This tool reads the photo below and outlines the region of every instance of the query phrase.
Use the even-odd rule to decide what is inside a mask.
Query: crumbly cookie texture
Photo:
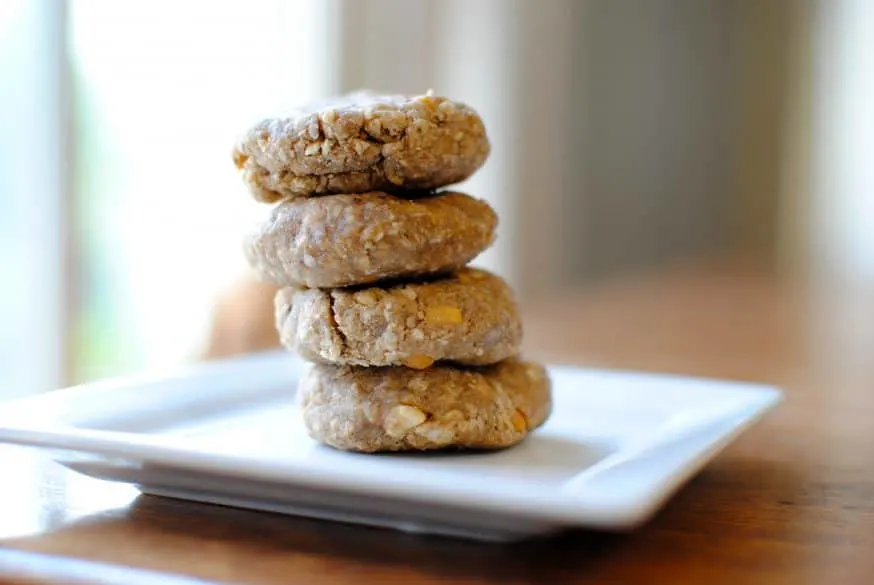
[[[522,338],[522,324],[514,293],[502,278],[483,270],[466,268],[436,280],[354,289],[334,289],[330,290],[283,288],[275,297],[276,325],[282,343],[309,361],[342,365],[377,366],[405,366],[420,370],[442,360],[468,365],[489,365],[518,354]]]
[[[357,193],[374,190],[428,190],[463,181],[474,173],[486,160],[490,152],[490,145],[483,122],[478,114],[466,105],[433,95],[383,95],[367,91],[359,91],[303,108],[286,118],[263,120],[245,133],[233,150],[233,159],[256,200],[269,203],[288,198],[337,193]]]
[[[299,396],[306,429],[313,439],[338,449],[363,452],[417,451],[453,448],[497,449],[515,445],[547,420],[552,410],[551,385],[545,368],[539,364],[512,358],[495,365],[478,368],[436,366],[423,370],[403,368],[364,368],[348,366],[315,365],[299,385]]]
[[[498,216],[486,202],[458,192],[446,192],[414,200],[410,200],[379,192],[285,200],[271,210],[269,217],[245,242],[244,251],[252,267],[265,279],[283,286],[327,288],[366,284],[385,279],[413,277],[450,271],[463,267],[493,243]]]

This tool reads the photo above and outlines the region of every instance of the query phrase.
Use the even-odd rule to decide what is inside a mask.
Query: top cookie
[[[490,145],[483,122],[477,113],[466,105],[433,95],[382,95],[361,91],[302,109],[288,118],[264,120],[249,130],[234,148],[233,159],[256,200],[269,203],[288,198],[337,193],[357,193],[375,190],[401,191],[430,190],[462,181],[470,176],[484,163],[490,152]]]

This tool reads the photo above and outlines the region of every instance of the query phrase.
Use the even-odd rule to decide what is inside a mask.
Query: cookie
[[[476,112],[464,104],[431,95],[381,95],[370,92],[354,92],[324,103],[303,108],[286,118],[263,120],[248,131],[234,148],[233,159],[256,200],[269,203],[284,198],[303,197],[320,194],[355,193],[376,190],[428,190],[463,181],[474,173],[486,160],[490,152],[490,145],[483,122]]]
[[[362,288],[325,290],[284,288],[275,297],[276,325],[282,343],[309,361],[342,365],[377,366],[403,365],[417,369],[428,367],[436,361],[449,361],[466,365],[483,365],[492,364],[517,354],[521,344],[522,326],[518,307],[512,290],[501,278],[484,270],[464,268],[446,277],[428,281]]]
[[[299,384],[299,398],[307,431],[313,439],[338,449],[363,452],[400,451],[419,451],[452,448],[498,449],[515,445],[547,420],[552,410],[551,385],[545,368],[539,364],[512,358],[497,364],[480,368],[460,368],[449,366],[436,366],[423,370],[403,368],[365,368],[349,366],[315,365]]]
[[[247,259],[263,278],[283,286],[326,288],[373,283],[379,280],[442,273],[462,267],[494,242],[497,217],[493,209],[485,202],[461,193],[449,192],[411,200],[380,192],[285,200],[271,210],[269,217],[245,242],[244,249]]]

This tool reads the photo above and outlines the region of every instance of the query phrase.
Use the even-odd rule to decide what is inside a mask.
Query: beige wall
[[[554,0],[538,3],[521,0],[433,0],[411,3],[400,0],[338,0],[344,16],[340,87],[367,86],[396,91],[423,91],[430,87],[473,104],[485,117],[495,147],[489,163],[464,188],[489,200],[502,215],[499,242],[482,260],[509,278],[523,296],[534,296],[564,285],[697,254],[744,249],[771,261],[790,230],[785,217],[796,200],[785,196],[789,183],[784,166],[787,126],[787,92],[792,81],[794,20],[788,18],[803,2],[743,0]]]
[[[581,104],[570,151],[580,159],[573,164],[580,191],[567,199],[566,247],[576,251],[569,256],[569,272],[575,280],[599,277],[684,256],[724,248],[731,243],[732,170],[734,154],[730,138],[738,106],[733,95],[735,83],[734,5],[718,0],[649,0],[590,0],[580,22],[577,49],[581,66],[576,73],[576,102]]]
[[[745,252],[755,254],[767,260],[776,260],[779,233],[777,229],[785,178],[783,164],[786,133],[789,124],[787,102],[791,79],[791,38],[794,31],[792,0],[765,1],[746,0],[737,3],[736,42],[738,49],[736,101],[738,109],[734,148],[737,153],[734,186],[737,200],[733,228],[739,247]]]
[[[792,223],[804,198],[787,163],[791,146],[797,152],[790,157],[797,164],[805,146],[796,124],[806,113],[797,86],[806,64],[796,50],[805,37],[803,26],[808,3],[789,0],[724,2],[719,0],[588,0],[579,28],[575,99],[582,107],[570,151],[580,153],[574,180],[584,195],[568,198],[564,246],[577,251],[569,256],[568,269],[574,279],[592,278],[693,254],[740,250],[769,263],[785,256],[788,239],[799,237],[799,226]]]

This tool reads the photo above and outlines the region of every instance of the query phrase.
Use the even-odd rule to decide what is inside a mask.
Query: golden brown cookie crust
[[[485,365],[492,364],[517,354],[522,340],[522,326],[518,306],[512,290],[502,278],[483,270],[464,268],[443,278],[423,282],[401,283],[391,286],[325,290],[284,288],[275,297],[276,325],[282,344],[309,361],[341,365],[426,367],[437,361],[449,361],[466,365]]]
[[[474,173],[486,160],[491,149],[483,122],[474,110],[463,104],[432,95],[380,95],[366,90],[341,96],[333,100],[303,108],[288,118],[263,120],[248,131],[234,148],[233,159],[256,200],[272,203],[280,199],[334,193],[357,193],[374,190],[429,190],[463,181]]]
[[[493,243],[498,217],[486,202],[458,192],[446,192],[415,200],[410,200],[379,192],[285,200],[272,209],[269,217],[245,242],[244,251],[252,267],[265,279],[283,286],[327,288],[366,284],[386,279],[414,277],[451,271],[463,267]]]
[[[417,451],[452,448],[500,449],[517,444],[547,420],[552,410],[551,385],[545,368],[540,364],[511,358],[493,366],[466,369],[447,366],[436,366],[423,370],[403,368],[364,368],[347,366],[315,365],[300,383],[299,394],[306,429],[313,439],[338,449],[363,452],[402,451]]]

